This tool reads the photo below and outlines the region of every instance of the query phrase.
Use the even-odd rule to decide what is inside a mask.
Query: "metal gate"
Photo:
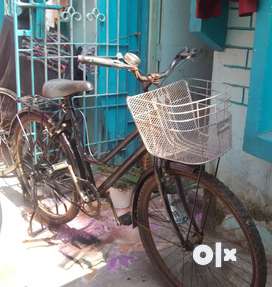
[[[130,51],[139,55],[143,63],[141,69],[145,72],[147,60],[148,9],[149,1],[141,0],[27,0],[22,1],[12,0],[9,4],[9,12],[14,18],[17,94],[19,98],[27,93],[33,95],[40,94],[43,82],[55,78],[86,79],[94,83],[94,91],[76,96],[75,101],[88,123],[90,138],[84,137],[86,146],[95,146],[96,153],[100,154],[108,150],[127,135],[135,127],[126,105],[126,96],[139,92],[139,86],[131,75],[126,71],[121,71],[103,67],[89,67],[78,65],[77,60],[77,54],[84,54],[106,56],[114,56],[118,53],[124,53]],[[123,156],[127,156],[129,151],[124,151]],[[135,148],[135,143],[133,143],[129,150]]]

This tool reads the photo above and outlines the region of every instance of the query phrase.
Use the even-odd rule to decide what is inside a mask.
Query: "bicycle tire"
[[[31,195],[34,206],[36,206],[35,210],[39,217],[48,224],[57,225],[64,224],[75,218],[79,211],[78,201],[79,197],[76,186],[71,176],[68,172],[68,168],[58,171],[51,170],[51,174],[47,173],[45,169],[50,169],[54,164],[58,164],[60,161],[67,161],[75,172],[76,166],[74,155],[70,148],[65,134],[61,133],[60,135],[52,137],[49,132],[52,129],[53,125],[48,116],[38,111],[29,111],[20,115],[20,123],[15,127],[13,141],[16,163],[25,184]],[[53,153],[49,154],[44,154],[35,160],[35,167],[30,166],[34,161],[31,157],[30,151],[27,155],[24,139],[26,133],[33,134],[28,132],[28,127],[35,125],[37,134],[35,143],[37,143],[38,147],[36,145],[35,152],[38,148],[41,150],[42,143],[38,146],[38,142],[44,142],[40,138],[47,130],[47,140],[54,144],[50,149],[54,148]],[[61,188],[65,191],[60,190],[60,186],[56,179],[57,176],[67,182],[66,186],[61,184]],[[48,142],[46,142],[46,151],[50,151]],[[58,204],[63,205],[61,215]],[[37,190],[39,186],[39,191],[33,192],[33,186]],[[56,211],[54,212],[50,205],[54,205]],[[48,206],[41,200],[48,201]],[[36,176],[33,176],[33,171],[35,171]],[[27,140],[31,140],[29,136]],[[39,151],[40,155],[43,152]],[[54,204],[51,202],[55,200]],[[67,195],[70,189],[69,195]]]
[[[10,90],[4,88],[0,88],[0,145],[1,167],[1,176],[7,176],[11,174],[9,173],[15,172],[15,167],[13,161],[12,154],[10,150],[9,141],[9,134],[11,122],[14,117],[14,113],[16,113],[16,94]]]
[[[16,176],[18,180],[21,187],[24,198],[27,194],[27,190],[21,177],[18,171],[14,160],[12,148],[12,140],[10,134],[10,128],[14,118],[17,111],[17,104],[16,100],[17,96],[14,92],[8,89],[0,87],[0,134],[1,132],[0,139],[0,148],[1,162],[0,177],[4,177],[4,178]]]
[[[250,250],[250,256],[252,260],[252,273],[251,284],[246,283],[244,286],[242,282],[244,282],[241,278],[237,278],[240,284],[236,285],[231,283],[233,279],[229,276],[223,273],[222,277],[219,282],[213,283],[211,279],[204,279],[209,277],[218,276],[215,272],[211,276],[209,272],[211,265],[207,267],[201,266],[204,270],[204,276],[200,275],[198,279],[194,278],[189,283],[189,271],[183,267],[182,272],[177,272],[178,275],[173,274],[175,272],[170,270],[167,261],[174,260],[167,257],[162,258],[163,251],[154,244],[156,240],[153,229],[159,228],[151,225],[151,216],[153,216],[149,210],[152,200],[151,195],[158,189],[156,179],[153,173],[143,184],[139,195],[137,207],[137,223],[142,243],[151,262],[158,270],[167,286],[185,287],[190,286],[243,286],[265,287],[266,281],[266,260],[264,248],[259,234],[253,221],[239,199],[227,187],[214,177],[204,172],[200,179],[199,184],[205,188],[205,192],[211,193],[211,195],[224,204],[224,207],[227,208],[238,222],[243,232]],[[174,169],[168,172],[170,175],[192,181],[198,181],[198,174],[191,169],[185,169],[176,164]],[[196,266],[193,262],[188,265]],[[236,269],[240,271],[240,265]],[[233,277],[239,275],[234,273]],[[162,235],[158,229],[158,234]],[[246,265],[246,269],[251,267]],[[182,279],[177,279],[179,275]],[[198,267],[195,267],[195,273]],[[160,217],[158,220],[163,221]],[[215,271],[216,267],[211,271]],[[159,238],[160,242],[163,239]],[[183,266],[185,265],[183,260]]]

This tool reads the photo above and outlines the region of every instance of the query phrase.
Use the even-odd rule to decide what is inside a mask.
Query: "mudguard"
[[[154,169],[155,168],[151,167],[142,174],[137,183],[135,187],[133,192],[132,213],[132,218],[133,228],[137,227],[137,204],[140,192],[141,189],[144,183],[148,178],[154,174]],[[183,174],[192,175],[193,173],[197,179],[199,168],[199,166],[195,165],[193,165],[193,166],[175,162],[167,162],[167,169],[171,174],[171,171],[178,170],[182,171]]]
[[[17,113],[15,117],[13,119],[10,127],[10,131],[9,133],[11,137],[16,126],[20,124],[19,121],[20,118],[25,116],[26,114],[30,113],[35,114],[39,116],[41,115],[41,111],[34,109],[32,109],[26,108]],[[47,113],[43,113],[43,116],[45,120],[52,121],[48,115],[45,114]]]
[[[137,227],[137,205],[140,192],[142,187],[144,183],[148,178],[154,174],[154,169],[152,168],[154,167],[150,168],[143,173],[139,179],[133,191],[132,212],[132,220],[133,228]]]

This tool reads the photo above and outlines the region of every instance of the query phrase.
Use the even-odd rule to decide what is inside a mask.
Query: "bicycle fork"
[[[194,244],[189,240],[189,236],[191,232],[192,226],[196,232],[196,234],[201,236],[201,233],[195,221],[194,214],[194,210],[190,213],[185,197],[183,187],[181,182],[176,180],[176,187],[178,190],[178,195],[182,202],[185,211],[187,216],[190,221],[189,227],[188,229],[187,236],[183,236],[179,227],[170,203],[167,192],[166,193],[165,177],[167,173],[165,172],[163,164],[164,162],[163,160],[156,158],[154,160],[154,171],[156,180],[163,202],[165,208],[168,216],[175,230],[176,234],[179,239],[181,244],[185,249],[190,250],[194,249]],[[199,241],[198,238],[196,243]]]

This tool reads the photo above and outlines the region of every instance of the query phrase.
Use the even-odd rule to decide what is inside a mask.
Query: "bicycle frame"
[[[147,153],[146,147],[142,144],[105,179],[101,185],[97,188],[93,173],[91,164],[100,165],[106,165],[117,155],[135,139],[140,136],[138,130],[136,130],[129,135],[103,157],[99,159],[87,155],[83,146],[81,128],[78,124],[78,121],[76,111],[73,105],[72,97],[64,97],[63,104],[61,104],[61,110],[65,113],[56,121],[54,121],[54,116],[50,118],[55,123],[50,135],[57,136],[61,134],[65,134],[67,139],[67,143],[73,153],[79,169],[79,173],[78,180],[86,184],[82,189],[78,187],[79,194],[84,202],[87,203],[91,200],[91,193],[98,194],[102,197],[106,198],[110,204],[117,223],[121,224],[121,219],[117,215],[116,211],[110,196],[107,191],[133,166]],[[170,67],[162,76],[158,74],[153,74],[154,79],[152,80],[148,77],[143,76],[136,70],[134,71],[136,78],[142,83],[145,93],[152,84],[159,85],[158,79],[161,77],[166,77],[184,56],[180,56],[175,58]],[[148,171],[148,176],[154,174],[158,182],[159,190],[160,190],[168,213],[172,221],[174,222],[174,220],[167,196],[163,191],[163,184],[161,179],[158,175],[160,172],[160,167],[156,165],[156,160],[153,168]],[[133,195],[132,216],[132,223],[135,223],[135,200],[137,203],[138,195],[137,189],[138,191],[141,187],[141,182],[146,179],[146,174],[143,174],[136,185],[135,195]],[[187,243],[184,239],[180,238],[182,243]],[[191,224],[196,227],[195,219]],[[175,228],[177,233],[179,234],[178,228]],[[86,120],[82,122],[86,125]],[[179,191],[183,194],[183,189]],[[134,227],[137,225],[137,221],[134,225]],[[188,58],[187,53],[185,59]],[[182,200],[186,197],[182,196]],[[75,175],[72,171],[73,175],[75,178]],[[29,107],[31,110],[31,105]]]
[[[69,130],[74,127],[75,132],[75,136],[70,139],[71,147],[75,155],[79,167],[81,167],[81,176],[83,179],[88,181],[96,187],[99,194],[109,200],[114,216],[117,221],[119,220],[116,212],[110,197],[107,193],[107,190],[113,186],[122,176],[144,156],[148,152],[142,143],[137,150],[131,154],[131,156],[125,160],[122,164],[118,166],[114,172],[110,174],[98,188],[96,186],[92,171],[90,164],[105,165],[111,160],[124,148],[133,140],[139,137],[139,133],[137,129],[120,142],[114,149],[109,152],[100,160],[95,159],[85,154],[81,140],[80,130],[76,119],[76,115],[71,98],[66,98],[64,106],[66,111],[59,123],[58,126],[62,126],[66,116],[71,119],[71,127],[64,127]],[[183,245],[188,247],[188,237],[187,239],[180,233],[174,218],[173,217],[167,196],[163,191],[163,182],[161,182],[161,161],[155,159],[154,171],[163,200],[167,211],[175,228],[177,234]],[[183,203],[185,207],[186,211],[190,215],[188,211],[189,209],[186,202],[183,188],[179,185],[178,189]],[[135,204],[133,203],[132,209],[133,227],[137,226],[137,222],[134,221],[135,215]],[[194,217],[191,222],[197,233],[202,234],[196,223]],[[64,132],[66,131],[61,129],[57,132]],[[166,164],[168,162],[163,160]],[[137,193],[136,198],[137,200]]]
[[[67,98],[64,103],[66,112],[58,124],[58,126],[62,126],[63,122],[64,122],[66,117],[70,117],[71,121],[71,127],[68,127],[68,129],[74,127],[75,132],[75,136],[70,140],[72,149],[76,157],[77,164],[85,170],[81,170],[81,177],[84,179],[89,181],[96,186],[90,164],[101,165],[106,165],[124,148],[129,145],[130,142],[139,137],[139,133],[136,129],[123,140],[112,150],[107,153],[104,157],[99,160],[91,157],[85,154],[84,151],[81,140],[80,128],[78,126],[76,118],[75,110],[73,106],[71,98]],[[119,165],[116,169],[97,189],[101,196],[105,196],[108,189],[114,185],[129,169],[133,166],[147,153],[146,149],[142,143],[136,151],[131,154],[126,160]],[[67,127],[65,129],[61,128],[63,133]]]

